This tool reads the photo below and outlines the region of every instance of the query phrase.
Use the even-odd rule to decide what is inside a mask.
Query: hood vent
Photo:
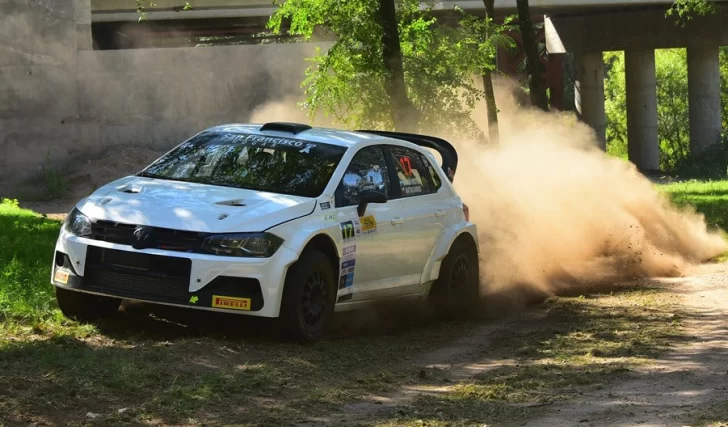
[[[239,199],[237,200],[229,200],[217,202],[214,204],[220,205],[236,207],[242,207],[246,206],[246,205],[243,200]]]
[[[126,185],[119,188],[118,189],[119,192],[130,194],[137,194],[141,192],[142,191],[142,187],[129,184]]]

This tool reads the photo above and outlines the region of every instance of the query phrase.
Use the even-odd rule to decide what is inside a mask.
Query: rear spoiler
[[[373,130],[358,130],[357,132],[373,134],[391,138],[403,140],[414,144],[436,150],[440,155],[442,159],[442,168],[451,182],[453,181],[455,173],[457,169],[458,161],[458,156],[454,147],[448,142],[442,139],[430,136],[415,134],[396,132]]]

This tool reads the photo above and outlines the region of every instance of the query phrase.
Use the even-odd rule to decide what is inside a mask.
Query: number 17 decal
[[[412,175],[412,171],[411,162],[410,158],[408,156],[404,156],[399,159],[399,161],[402,166],[404,170],[405,175],[408,176]]]

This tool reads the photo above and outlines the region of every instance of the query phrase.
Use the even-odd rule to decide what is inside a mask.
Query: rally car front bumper
[[[288,268],[297,258],[297,254],[282,246],[271,258],[240,258],[152,249],[136,250],[129,246],[75,236],[63,229],[56,244],[51,280],[54,286],[76,291],[139,301],[264,317],[278,317],[285,278]]]

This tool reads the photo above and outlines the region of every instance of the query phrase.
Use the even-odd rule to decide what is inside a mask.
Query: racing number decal
[[[400,157],[399,161],[402,166],[403,169],[406,176],[411,176],[412,174],[412,170],[411,161],[409,157],[407,156],[402,156],[404,157]]]

